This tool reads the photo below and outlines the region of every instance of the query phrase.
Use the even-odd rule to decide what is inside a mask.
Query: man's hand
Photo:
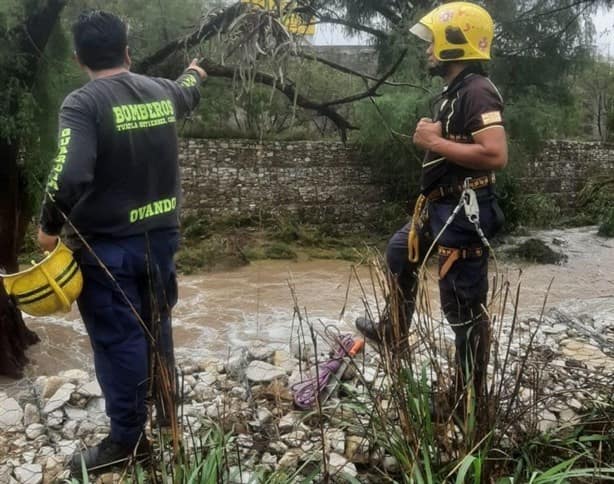
[[[203,81],[207,78],[207,74],[205,70],[199,65],[198,60],[199,59],[193,59],[189,66],[188,66],[187,70],[192,70],[198,73],[198,74]]]
[[[39,228],[38,235],[38,242],[43,251],[50,252],[54,250],[57,245],[58,241],[58,236],[54,236],[46,234],[41,228]]]
[[[442,126],[441,122],[434,122],[428,118],[422,118],[417,125],[413,138],[414,144],[420,148],[426,150],[431,150],[433,145],[442,138]]]

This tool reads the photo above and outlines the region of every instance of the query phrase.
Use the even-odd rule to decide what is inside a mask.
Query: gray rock
[[[261,462],[262,464],[270,466],[276,466],[277,464],[277,457],[267,452],[266,452],[262,455]]]
[[[297,359],[293,358],[288,352],[279,350],[274,352],[273,357],[273,365],[284,369],[289,376],[293,371],[297,368],[299,363]]]
[[[269,441],[268,449],[277,455],[281,455],[287,452],[288,450],[288,446],[282,442],[278,441],[271,441],[270,443]]]
[[[250,363],[246,371],[246,375],[249,381],[256,383],[267,383],[279,378],[285,377],[285,370],[265,362],[256,360]]]
[[[60,408],[69,401],[72,393],[75,389],[75,385],[71,383],[64,383],[53,395],[48,401],[43,409],[43,415],[47,415],[52,412]]]
[[[79,442],[75,441],[62,440],[57,443],[57,455],[69,457],[72,456],[75,452],[77,448],[78,443]]]
[[[395,474],[399,472],[400,472],[400,466],[398,460],[393,456],[388,455],[384,457],[383,462],[383,466],[385,471],[389,473]]]
[[[239,375],[243,373],[248,364],[248,352],[246,348],[239,348],[235,350],[225,363],[224,368],[226,373],[233,375]]]
[[[216,394],[215,390],[209,384],[202,382],[198,382],[193,388],[194,394],[197,400],[202,401],[207,401],[215,398]]]
[[[12,466],[5,464],[4,465],[0,465],[0,484],[8,484],[12,478],[11,473],[12,475],[13,468]]]
[[[109,419],[105,411],[106,406],[103,398],[94,398],[87,404],[86,410],[88,413],[88,420],[89,420],[100,426],[105,426],[109,424]]]
[[[43,479],[42,466],[39,464],[25,464],[14,469],[14,473],[17,479],[20,484],[37,484],[41,483]]]
[[[357,470],[355,465],[347,460],[344,456],[332,452],[329,456],[329,460],[330,472],[334,474],[344,474],[353,477],[357,477]]]
[[[339,454],[345,454],[345,443],[346,439],[345,432],[339,429],[330,429],[326,431],[325,436],[326,442],[328,449]]]
[[[298,412],[290,412],[281,418],[278,426],[280,433],[286,433],[292,430],[301,422],[302,418],[302,414]]]
[[[269,361],[273,356],[275,350],[263,342],[250,344],[248,351],[248,359],[251,360]]]
[[[95,423],[86,420],[81,422],[77,431],[76,437],[80,439],[84,439],[85,437],[90,435],[94,433],[97,429],[97,425]]]
[[[259,407],[256,413],[256,420],[259,426],[263,426],[270,423],[273,419],[274,417],[272,413],[268,408],[264,407]]]
[[[291,447],[298,447],[305,441],[307,436],[305,432],[301,430],[295,430],[291,432],[280,436],[282,441],[287,444]]]
[[[229,474],[228,476],[229,480],[229,484],[248,484],[254,482],[254,474],[246,468],[248,466],[242,467],[237,466],[233,466],[228,469]]]
[[[72,440],[76,438],[76,435],[79,423],[73,420],[69,420],[69,421],[65,423],[63,428],[62,431],[62,436],[68,440]]]
[[[102,391],[99,384],[97,380],[94,380],[79,387],[78,392],[79,393],[87,397],[103,397]]]
[[[218,379],[218,375],[207,371],[203,372],[201,372],[194,375],[197,381],[206,385],[212,386],[216,383]]]
[[[35,423],[30,425],[25,429],[25,434],[28,439],[33,440],[42,435],[45,433],[45,426],[39,423]]]
[[[13,398],[6,398],[0,401],[0,430],[4,430],[21,425],[23,415],[23,411],[18,402]]]
[[[88,415],[87,411],[83,409],[67,406],[63,409],[68,419],[73,420],[78,422],[87,419]]]
[[[64,414],[62,410],[56,410],[52,412],[47,416],[46,424],[50,429],[58,430],[62,427],[64,419]]]
[[[79,369],[74,369],[70,370],[67,370],[60,373],[59,376],[76,385],[80,385],[88,381],[90,377],[86,371]]]
[[[67,379],[57,376],[52,376],[44,379],[44,386],[42,392],[42,399],[48,399],[54,395],[62,386],[68,382]]]
[[[40,414],[39,410],[37,406],[31,403],[26,403],[24,407],[24,414],[23,418],[24,426],[28,426],[36,423],[40,423]]]

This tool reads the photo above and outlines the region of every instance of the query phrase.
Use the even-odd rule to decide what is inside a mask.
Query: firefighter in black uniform
[[[469,2],[453,2],[442,5],[425,16],[409,31],[430,43],[427,50],[429,72],[443,78],[446,86],[434,104],[436,113],[433,119],[422,118],[419,122],[413,136],[415,145],[426,151],[422,169],[421,190],[412,221],[400,230],[390,239],[387,249],[387,265],[398,286],[403,302],[399,319],[400,330],[393,331],[401,345],[407,344],[407,331],[414,311],[417,286],[417,273],[434,239],[439,257],[439,283],[442,308],[455,333],[457,374],[456,395],[471,381],[478,396],[484,394],[486,368],[488,361],[489,319],[484,310],[487,298],[489,247],[484,243],[499,230],[504,219],[494,196],[495,171],[505,167],[508,157],[507,143],[502,114],[503,102],[498,90],[485,74],[481,62],[489,60],[494,27],[490,15],[482,8]],[[356,327],[370,339],[391,341],[394,337],[389,312],[378,324],[368,318],[357,318]],[[445,226],[466,187],[476,195],[479,212],[479,226],[485,237],[481,237],[475,224],[470,221],[462,209],[450,224]]]

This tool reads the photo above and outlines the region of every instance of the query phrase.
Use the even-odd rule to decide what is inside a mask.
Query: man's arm
[[[425,150],[429,150],[438,154],[450,161],[466,168],[477,170],[500,170],[506,166],[508,159],[508,148],[505,130],[502,125],[494,125],[475,133],[473,137],[474,144],[461,143],[446,139],[442,137],[442,127],[441,122],[434,123],[429,119],[423,118],[418,124],[413,139],[416,145]]]
[[[181,119],[186,116],[197,106],[200,101],[200,85],[207,77],[205,70],[198,65],[197,59],[194,59],[181,76],[176,81],[164,80],[164,83],[172,93],[176,110],[176,115],[177,119]]]
[[[64,214],[68,216],[76,203],[80,200],[88,186],[93,181],[97,147],[97,139],[94,114],[90,112],[82,100],[76,95],[71,95],[64,103],[60,112],[58,147],[58,153],[53,163],[46,187],[41,213],[39,233],[38,237],[40,246],[45,250],[53,250],[57,242],[57,238],[65,222]]]

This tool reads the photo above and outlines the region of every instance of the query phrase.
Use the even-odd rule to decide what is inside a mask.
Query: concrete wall
[[[350,149],[337,142],[260,142],[245,140],[193,140],[182,140],[180,148],[180,162],[183,171],[184,213],[198,211],[210,216],[239,215],[257,216],[270,214],[293,213],[299,215],[305,221],[316,223],[330,223],[349,228],[365,228],[381,207],[384,188],[374,183],[372,171],[368,164],[360,161]]]

